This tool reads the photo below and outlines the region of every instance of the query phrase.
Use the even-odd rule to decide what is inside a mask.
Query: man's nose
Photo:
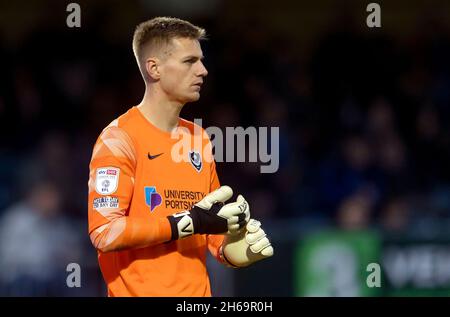
[[[198,72],[198,76],[206,77],[208,74],[208,72],[206,68],[202,62],[200,62],[200,68]]]

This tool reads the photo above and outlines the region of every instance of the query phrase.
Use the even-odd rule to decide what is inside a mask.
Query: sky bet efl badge
[[[98,168],[96,172],[96,182],[95,189],[96,187],[96,192],[102,195],[107,195],[111,194],[115,192],[118,186],[118,184],[120,169],[111,167],[105,167],[103,168]]]
[[[202,167],[202,161],[200,153],[198,151],[194,150],[195,151],[189,151],[189,155],[190,161],[194,168],[199,172],[201,171]]]

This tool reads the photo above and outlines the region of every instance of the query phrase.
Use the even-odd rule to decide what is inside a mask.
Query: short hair
[[[187,21],[171,17],[156,17],[141,23],[136,28],[133,37],[133,51],[139,67],[145,80],[147,77],[145,68],[142,61],[144,49],[148,47],[158,49],[170,44],[171,40],[177,38],[187,38],[199,40],[205,39],[205,35],[206,33],[204,29],[194,25]]]

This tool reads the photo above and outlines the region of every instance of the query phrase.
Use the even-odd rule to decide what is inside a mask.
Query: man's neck
[[[146,89],[143,100],[141,102],[138,106],[139,109],[146,119],[159,129],[171,133],[177,128],[179,120],[179,115],[183,105],[177,102],[170,101],[165,98],[161,97],[158,93],[151,93]]]

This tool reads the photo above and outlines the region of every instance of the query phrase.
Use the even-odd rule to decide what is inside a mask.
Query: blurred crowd
[[[206,28],[210,38],[203,45],[208,76],[199,102],[187,105],[181,114],[187,119],[202,118],[204,126],[232,127],[267,126],[280,128],[280,170],[273,174],[260,174],[258,163],[218,163],[220,181],[244,194],[251,205],[253,216],[266,221],[315,219],[349,229],[379,226],[387,230],[402,231],[419,219],[441,219],[450,215],[450,145],[450,32],[436,20],[418,21],[418,31],[400,41],[383,30],[363,31],[342,20],[334,21],[324,32],[316,32],[309,50],[300,54],[297,43],[287,34],[277,33],[261,20],[250,21],[251,27],[221,19],[219,23],[206,18],[191,21]],[[0,151],[0,294],[62,294],[51,285],[65,280],[65,265],[71,262],[84,262],[96,272],[96,257],[87,235],[87,192],[88,166],[93,145],[102,129],[130,107],[141,102],[144,86],[131,51],[132,26],[140,21],[130,21],[127,42],[104,36],[105,31],[101,18],[78,31],[43,24],[30,30],[18,47],[13,49],[5,45],[0,31],[0,129],[3,136]],[[32,285],[42,285],[42,279],[48,287],[35,290]],[[102,289],[96,284],[93,293]]]

